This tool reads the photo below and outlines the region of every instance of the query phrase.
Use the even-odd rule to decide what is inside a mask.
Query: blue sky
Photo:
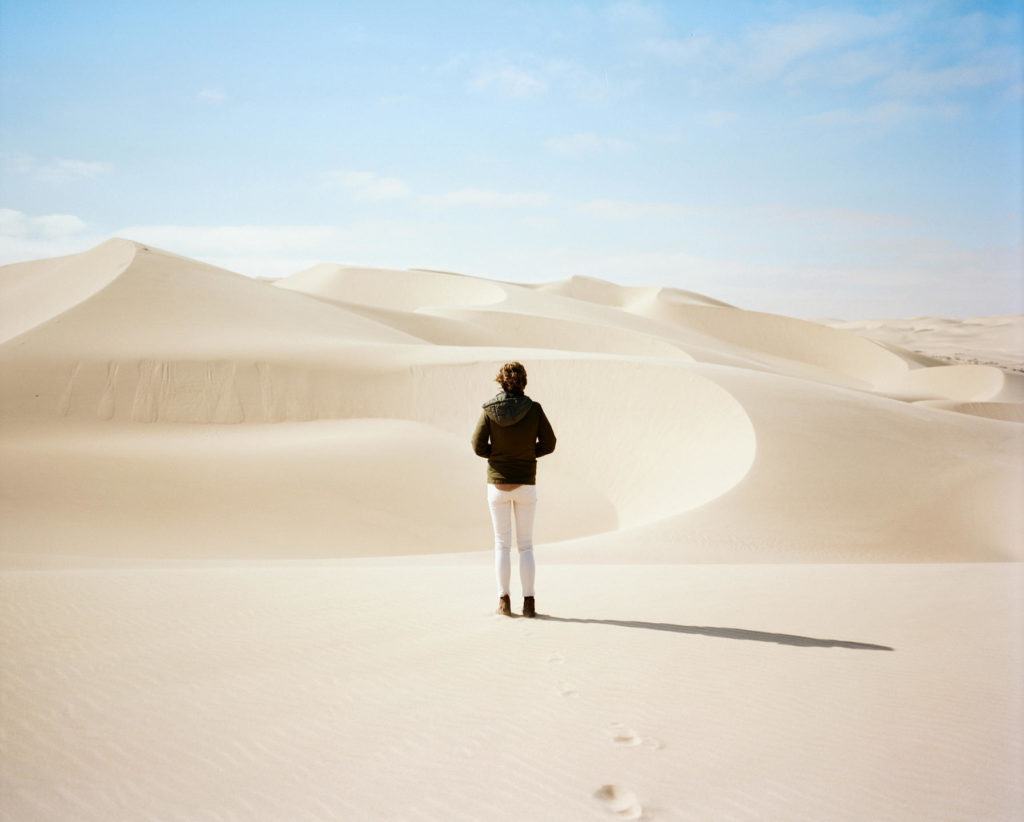
[[[111,236],[123,236],[253,275],[279,277],[318,262],[437,268],[525,283],[585,274],[626,285],[674,285],[755,309],[808,317],[965,316],[1022,312],[1022,11],[1016,2],[442,2],[62,2],[3,0],[0,4],[0,263],[81,251]]]

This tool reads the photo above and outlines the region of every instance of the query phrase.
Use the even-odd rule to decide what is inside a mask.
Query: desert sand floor
[[[268,284],[121,239],[79,255],[0,268],[0,820],[1017,820],[1024,814],[1024,579],[1024,380],[1020,317],[854,323],[845,328],[750,312],[678,289],[628,288],[582,278],[527,287],[453,274],[322,265]],[[558,436],[558,449],[538,466],[538,620],[497,617],[483,466],[468,440],[499,363],[521,358]]]
[[[997,564],[895,565],[541,565],[543,616],[533,621],[490,614],[490,558],[472,555],[443,562],[235,565],[6,573],[2,581],[5,816],[13,820],[478,819],[1014,819],[1021,806],[1020,567]]]

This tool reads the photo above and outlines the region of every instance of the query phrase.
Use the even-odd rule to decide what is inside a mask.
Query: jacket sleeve
[[[556,444],[556,437],[552,427],[545,414],[542,408],[540,408],[540,416],[538,426],[537,440],[535,448],[535,454],[538,458],[551,453],[555,450]]]
[[[491,446],[489,440],[489,423],[485,412],[482,413],[474,431],[472,438],[472,443],[474,451],[479,457],[489,457],[491,453]]]

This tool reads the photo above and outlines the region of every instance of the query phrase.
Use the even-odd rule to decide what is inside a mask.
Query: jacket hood
[[[524,394],[518,393],[501,392],[482,406],[488,418],[497,424],[503,426],[510,426],[522,420],[530,410],[534,404],[532,400]]]

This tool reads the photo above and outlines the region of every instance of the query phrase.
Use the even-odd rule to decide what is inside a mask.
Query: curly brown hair
[[[500,384],[503,390],[507,392],[519,392],[524,391],[527,384],[527,373],[525,367],[519,362],[513,361],[504,363],[494,380]]]

